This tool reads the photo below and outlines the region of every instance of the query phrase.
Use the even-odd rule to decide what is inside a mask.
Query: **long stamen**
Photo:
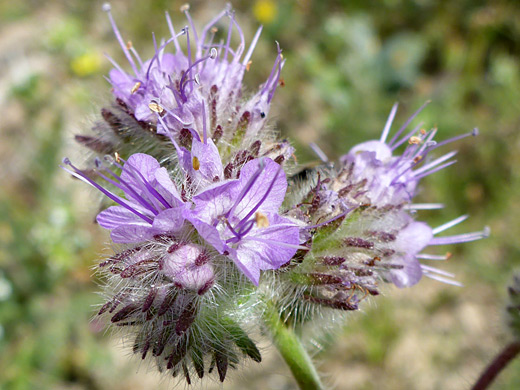
[[[267,101],[270,103],[273,97],[279,82],[281,75],[282,68],[285,63],[285,59],[284,61],[283,56],[281,53],[281,50],[278,42],[276,42],[280,59],[278,62],[277,72],[275,77],[270,88],[270,90]]]
[[[416,204],[409,204],[404,206],[404,209],[409,210],[423,210],[440,209],[444,208],[444,204],[436,203],[420,203]]]
[[[169,115],[180,122],[183,126],[188,126],[192,124],[192,122],[185,122],[177,115],[167,108],[163,106],[160,105],[160,107],[166,111],[167,115]],[[160,117],[161,116],[158,112],[156,117]],[[162,126],[166,126],[163,122],[160,123],[164,125]],[[169,127],[164,127],[167,128]]]
[[[195,42],[198,46],[198,38],[195,26],[189,12],[189,8],[190,8],[189,4],[185,4],[180,7],[180,11],[184,13],[193,32]]]
[[[120,182],[118,183],[111,179],[102,173],[98,171],[95,172],[105,180],[125,192],[129,192],[136,200],[155,215],[160,213],[145,199],[140,195],[124,180],[109,169],[103,166],[100,160],[96,158],[96,166],[106,172]]]
[[[440,282],[451,285],[459,287],[463,287],[463,284],[460,283],[451,279],[446,278],[429,272],[424,272],[424,274],[425,276]]]
[[[451,152],[446,154],[440,157],[420,168],[414,171],[414,175],[417,176],[424,172],[425,172],[452,158],[453,157],[457,154],[457,151],[453,151]]]
[[[456,225],[466,220],[469,216],[470,215],[463,215],[459,217],[442,225],[441,225],[431,231],[435,235]]]
[[[215,48],[211,48],[211,50],[210,55],[204,57],[199,59],[189,66],[189,67],[184,73],[181,79],[179,88],[180,90],[181,96],[186,102],[187,98],[185,92],[185,88],[189,81],[195,80],[195,78],[193,79],[188,79],[187,81],[186,76],[189,74],[191,74],[191,70],[200,63],[209,59],[216,59],[218,54],[217,50]]]
[[[490,231],[489,227],[485,227],[482,231],[450,236],[442,237],[435,237],[430,241],[429,245],[444,245],[461,243],[474,241],[489,237]]]
[[[470,136],[476,137],[479,133],[479,132],[478,128],[474,128],[472,131],[461,135],[457,136],[451,138],[440,142],[436,144],[436,145],[432,150],[449,143],[451,143]]]
[[[162,44],[159,48],[160,49],[154,48],[156,49],[156,53],[155,54],[150,61],[150,62],[147,69],[146,75],[146,79],[149,79],[149,74],[151,70],[153,64],[156,59],[159,63],[159,54],[167,45],[173,41],[173,38],[170,38]],[[177,35],[180,36],[184,34],[184,30]],[[158,66],[160,70],[160,65],[158,62]],[[154,42],[155,40],[155,35],[154,37]]]
[[[422,265],[421,264],[421,268],[423,272],[424,276],[442,283],[450,284],[450,285],[459,287],[463,287],[463,284],[456,281],[452,279],[448,279],[451,277],[454,277],[454,275],[452,276],[445,277],[438,274],[433,271],[427,270],[429,269],[424,269]]]
[[[380,142],[384,143],[386,140],[390,130],[392,124],[395,117],[398,106],[398,103],[395,103],[392,108],[384,128],[380,139]]]
[[[452,278],[456,276],[452,273],[441,270],[434,267],[429,266],[421,264],[421,268],[425,271],[430,272]]]
[[[233,60],[234,62],[238,62],[243,51],[245,47],[245,38],[242,30],[240,26],[237,22],[234,17],[234,13],[233,12],[233,16],[231,19],[240,37],[240,42],[241,42],[238,47],[237,53],[235,55]]]
[[[389,142],[388,145],[391,146],[398,138],[411,122],[411,121],[432,101],[428,100],[407,120]]]
[[[215,16],[210,22],[206,24],[201,33],[200,44],[198,46],[199,50],[204,44],[205,39],[208,32],[217,22],[227,14],[227,10],[225,9]],[[202,54],[198,51],[197,56],[199,56]]]
[[[230,10],[226,13],[230,16],[230,21],[228,29],[227,42],[226,40],[225,50],[223,58],[223,62],[227,62],[227,59],[230,47],[230,43],[232,34],[233,20],[234,16],[234,12]]]
[[[177,39],[177,35],[175,32],[171,18],[168,12],[166,10],[165,15],[170,33],[172,37],[174,40],[173,42],[177,52],[181,51],[180,45]]]
[[[421,128],[422,124],[422,122],[419,124],[411,131],[403,137],[394,145],[391,145],[389,142],[388,144],[391,148],[392,152],[393,151],[410,139],[413,135],[417,133],[417,131]]]
[[[230,230],[235,236],[236,239],[238,239],[238,242],[241,238],[241,235],[235,230],[229,222],[227,218],[225,218],[225,222],[227,226]],[[230,240],[232,240],[231,238]]]
[[[242,65],[247,66],[248,63],[250,59],[258,41],[263,28],[261,25],[257,30],[248,50],[242,62]]]
[[[180,147],[173,136],[169,131],[167,134],[175,148],[176,148],[178,155],[179,155],[181,151]],[[163,119],[160,115],[157,115],[157,117],[159,121],[164,128],[167,128],[167,126]],[[177,157],[180,158],[180,156]]]
[[[138,216],[145,221],[151,224],[154,223],[152,219],[144,215],[132,207],[128,204],[120,197],[107,190],[88,177],[84,172],[77,168],[72,164],[68,158],[63,159],[63,164],[70,166],[74,170],[72,171],[65,167],[60,164],[60,167],[74,176],[99,190],[109,198],[133,213]]]
[[[124,167],[119,164],[115,161],[113,161],[113,164],[123,169],[128,173],[134,177],[134,179],[142,181],[146,188],[150,193],[152,195],[167,209],[172,207],[164,198],[161,194],[157,192],[141,173],[140,171],[131,164],[119,157],[119,158],[125,165]]]
[[[282,61],[281,56],[281,51],[277,41],[278,49],[278,53],[273,66],[270,74],[262,89],[261,94],[263,94],[269,90],[272,81],[278,68],[278,65],[279,61]]]
[[[109,3],[103,3],[102,10],[106,12],[108,16],[110,22],[115,35],[123,51],[133,70],[136,76],[138,75],[138,71],[135,63],[121,35],[113,17],[111,13],[111,7]]]
[[[310,143],[309,145],[315,154],[325,163],[329,162],[329,160],[327,156],[322,150],[316,143]]]
[[[440,261],[448,260],[451,256],[451,255],[449,252],[445,255],[438,255],[424,254],[420,254],[416,255],[416,258],[419,259],[429,260]]]
[[[139,66],[142,70],[143,64],[142,60],[141,58],[136,50],[133,46],[134,45],[130,45],[129,51],[130,49],[130,51],[136,59],[139,64]]]
[[[441,170],[456,163],[457,161],[458,160],[454,160],[449,162],[448,162],[430,170],[419,175],[415,175],[415,179],[418,180],[420,180],[425,177]]]
[[[152,32],[152,39],[154,47],[155,53],[156,53],[154,57],[156,57],[157,65],[157,66],[160,72],[161,70],[161,60],[160,62],[162,55],[161,57],[162,49],[160,52],[158,49],[156,37],[154,32]],[[148,73],[151,67],[148,68],[147,77],[148,75]]]
[[[110,56],[106,53],[104,53],[105,58],[107,58],[110,63],[125,77],[129,80],[132,80],[133,78],[129,76],[117,62]],[[110,79],[105,77],[108,81],[112,84],[111,80]]]

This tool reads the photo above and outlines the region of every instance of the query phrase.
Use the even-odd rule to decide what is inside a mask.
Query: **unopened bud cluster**
[[[428,260],[444,260],[450,256],[423,252],[426,247],[472,241],[486,236],[488,231],[441,237],[436,235],[464,220],[465,215],[434,229],[416,219],[416,210],[440,208],[439,204],[413,204],[420,179],[452,164],[453,151],[433,159],[435,149],[477,131],[440,142],[433,141],[437,130],[407,129],[415,114],[388,140],[397,105],[393,108],[380,140],[359,144],[334,164],[315,146],[324,163],[315,169],[299,171],[293,159],[294,148],[266,126],[269,108],[278,85],[283,85],[281,73],[285,61],[279,47],[268,79],[251,95],[244,94],[242,82],[261,32],[261,27],[248,45],[231,9],[227,7],[198,32],[195,28],[187,6],[182,7],[189,24],[176,32],[169,16],[165,19],[172,35],[158,44],[154,37],[155,55],[143,61],[131,43],[124,42],[107,5],[103,6],[129,65],[123,67],[109,57],[114,67],[109,75],[115,102],[101,111],[102,119],[93,127],[94,135],[77,135],[75,139],[95,153],[90,166],[82,170],[65,158],[62,168],[101,191],[114,204],[97,215],[97,223],[110,231],[112,241],[120,246],[119,252],[101,262],[98,268],[106,280],[105,301],[98,313],[115,326],[124,328],[132,339],[135,355],[155,359],[158,368],[188,380],[216,371],[221,382],[244,356],[260,362],[261,356],[254,342],[265,305],[275,305],[283,318],[301,324],[311,320],[321,308],[354,311],[365,297],[378,295],[382,281],[404,288],[416,284],[424,275],[453,284],[452,275],[426,264]],[[232,34],[238,34],[239,45],[231,45]],[[226,25],[222,40],[217,33],[222,24]]]

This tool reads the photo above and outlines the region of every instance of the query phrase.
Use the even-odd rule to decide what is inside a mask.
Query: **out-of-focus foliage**
[[[520,187],[520,9],[514,0],[437,2],[428,0],[344,1],[257,1],[234,1],[237,16],[249,40],[260,22],[265,27],[245,83],[253,87],[266,78],[275,55],[275,40],[279,40],[287,60],[284,72],[285,88],[278,89],[272,113],[279,129],[295,140],[302,163],[315,159],[306,144],[316,141],[332,159],[345,152],[355,143],[378,137],[393,102],[402,102],[395,123],[399,125],[426,100],[433,101],[418,119],[427,127],[439,127],[438,140],[480,127],[481,136],[458,143],[459,163],[425,180],[422,201],[445,201],[446,209],[425,216],[438,224],[464,213],[472,215],[460,232],[491,226],[492,238],[451,249],[453,257],[443,268],[455,272],[465,287],[460,290],[428,280],[409,290],[388,290],[387,295],[365,305],[365,312],[354,314],[338,341],[324,340],[318,357],[327,379],[339,389],[424,389],[467,388],[484,365],[508,338],[502,315],[505,304],[505,286],[512,270],[520,264],[520,209],[518,198]],[[85,130],[101,105],[109,101],[109,87],[102,77],[111,67],[102,54],[106,52],[125,63],[98,1],[38,2],[22,0],[0,2],[0,181],[0,388],[5,389],[133,389],[158,386],[158,379],[146,374],[146,366],[137,371],[94,322],[89,322],[99,301],[91,266],[103,248],[104,234],[92,222],[98,206],[95,195],[57,169],[63,155],[82,157],[71,135]],[[152,53],[152,30],[160,37],[168,34],[162,11],[169,10],[180,27],[186,23],[178,11],[181,1],[112,1],[115,16],[124,34],[145,57]],[[291,388],[292,382],[276,356],[267,355],[263,366],[244,370],[234,384],[239,388]],[[207,21],[225,2],[193,1],[191,9],[195,20]],[[517,389],[520,382],[520,362],[515,362],[496,383],[495,389]]]

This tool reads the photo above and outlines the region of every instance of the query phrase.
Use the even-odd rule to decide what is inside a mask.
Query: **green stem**
[[[282,321],[278,312],[272,303],[267,305],[266,311],[264,315],[264,321],[271,334],[274,344],[289,367],[301,390],[322,390],[323,388],[318,374],[314,366],[310,357],[292,328],[290,328]]]

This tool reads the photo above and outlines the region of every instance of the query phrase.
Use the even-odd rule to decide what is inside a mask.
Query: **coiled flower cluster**
[[[65,158],[62,168],[99,190],[114,204],[97,215],[97,223],[110,231],[111,240],[120,246],[119,252],[101,262],[97,268],[106,280],[105,301],[98,313],[115,326],[124,328],[133,341],[135,355],[154,358],[159,369],[182,375],[189,382],[215,370],[223,382],[229,367],[236,368],[242,356],[260,362],[260,353],[253,340],[260,335],[254,330],[267,306],[276,308],[284,319],[299,325],[311,320],[319,308],[354,311],[365,297],[378,295],[382,281],[404,288],[416,284],[424,275],[453,284],[452,275],[421,263],[425,260],[440,260],[449,257],[424,253],[425,247],[470,241],[485,237],[487,231],[451,236],[436,237],[442,231],[464,220],[465,216],[434,229],[415,219],[414,210],[440,207],[436,204],[413,204],[420,179],[453,163],[454,151],[432,160],[429,155],[437,148],[474,132],[437,143],[433,139],[437,130],[406,129],[419,110],[387,141],[398,105],[394,106],[380,140],[357,145],[334,164],[315,146],[324,163],[315,169],[298,171],[293,160],[294,147],[266,127],[270,105],[281,78],[284,59],[279,46],[269,78],[249,97],[243,93],[242,79],[249,68],[261,27],[248,45],[231,9],[227,7],[197,33],[187,6],[182,7],[189,24],[176,32],[168,13],[166,19],[171,36],[158,44],[154,38],[155,55],[144,62],[131,44],[124,41],[111,14],[110,5],[103,6],[129,65],[123,67],[110,58],[114,67],[108,77],[115,98],[112,106],[101,110],[102,119],[93,128],[94,135],[76,135],[76,140],[94,153],[90,166],[82,170]],[[228,25],[224,41],[214,41],[221,23]],[[231,44],[232,33],[238,33],[239,43],[235,48]],[[408,144],[401,154],[396,151],[402,144]]]

